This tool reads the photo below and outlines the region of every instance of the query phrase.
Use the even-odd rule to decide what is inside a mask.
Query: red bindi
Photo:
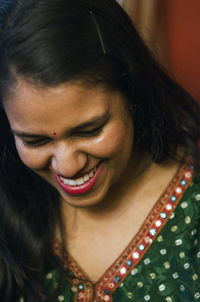
[[[56,136],[58,134],[55,132],[53,132],[53,135]]]

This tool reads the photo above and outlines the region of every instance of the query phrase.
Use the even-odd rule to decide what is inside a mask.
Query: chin
[[[96,206],[102,203],[108,193],[109,189],[109,188],[108,184],[106,184],[104,183],[103,189],[102,187],[96,188],[88,193],[74,196],[68,195],[67,193],[59,191],[61,198],[62,202],[65,204],[75,208],[87,208]]]

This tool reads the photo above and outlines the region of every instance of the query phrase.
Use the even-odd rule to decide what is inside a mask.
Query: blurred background
[[[199,101],[200,101],[200,0],[117,0],[128,13],[131,17],[137,29],[156,57],[166,69],[170,76],[174,79]]]

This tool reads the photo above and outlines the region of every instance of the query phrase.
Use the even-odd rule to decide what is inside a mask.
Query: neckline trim
[[[68,280],[72,283],[74,291],[76,292],[76,301],[81,302],[90,301],[90,298],[95,296],[95,301],[112,301],[112,295],[126,278],[130,274],[134,275],[134,270],[136,266],[143,258],[151,246],[177,206],[187,188],[190,184],[194,173],[193,167],[189,167],[186,165],[182,165],[178,170],[166,189],[150,211],[139,230],[127,246],[120,255],[99,279],[96,283],[92,282],[87,275],[70,255],[66,258],[63,259],[63,264],[68,272]],[[54,251],[57,256],[61,257],[61,246],[57,240],[54,244]]]

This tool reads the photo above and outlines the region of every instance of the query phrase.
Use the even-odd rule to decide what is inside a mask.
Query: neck
[[[150,156],[141,152],[139,150],[134,152],[129,162],[125,171],[118,181],[113,186],[104,199],[99,203],[91,207],[81,208],[75,208],[70,206],[64,202],[61,204],[63,205],[62,212],[64,216],[64,221],[67,221],[68,225],[73,225],[77,220],[80,226],[80,220],[90,220],[95,222],[100,221],[99,222],[112,219],[116,219],[116,217],[120,216],[124,212],[128,211],[129,204],[130,203],[126,201],[130,198],[130,192],[133,193],[135,187],[136,191],[141,182],[142,183],[145,178],[146,174],[151,166],[152,162],[151,161]]]

